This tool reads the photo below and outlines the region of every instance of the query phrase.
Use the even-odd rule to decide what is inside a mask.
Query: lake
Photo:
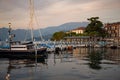
[[[38,59],[22,59],[4,58],[0,58],[0,80],[120,80],[120,49],[115,49],[97,48],[76,48],[76,49],[69,51],[64,51],[57,53],[49,53],[47,57],[47,58],[42,57]]]

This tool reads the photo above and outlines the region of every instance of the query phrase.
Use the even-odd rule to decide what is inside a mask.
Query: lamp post
[[[9,27],[8,33],[9,37],[9,41],[10,51],[11,49],[11,40],[12,42],[11,35],[11,23],[8,23]]]

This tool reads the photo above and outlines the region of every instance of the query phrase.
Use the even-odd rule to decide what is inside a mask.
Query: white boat
[[[10,45],[11,43],[10,48],[4,49],[0,49],[0,54],[7,55],[17,55],[15,54],[24,55],[35,55],[35,53],[40,54],[44,54],[46,52],[46,48],[36,48],[35,44],[32,43],[34,42],[22,43],[19,41],[13,41],[15,42],[11,42]]]

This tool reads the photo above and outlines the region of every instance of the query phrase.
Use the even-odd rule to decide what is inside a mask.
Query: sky
[[[94,17],[98,16],[103,23],[105,23],[120,22],[120,0],[34,0],[34,11],[33,28],[36,29],[41,28],[45,28],[49,26],[56,26],[69,22],[80,22],[87,21],[87,18]],[[29,28],[30,18],[30,7],[29,0],[0,0],[0,28],[3,27],[7,27],[8,25],[8,23],[12,23],[12,27],[15,29],[27,29]]]

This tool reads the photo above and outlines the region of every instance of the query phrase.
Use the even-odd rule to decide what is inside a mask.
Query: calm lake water
[[[48,54],[48,56],[45,60],[45,58],[37,59],[14,59],[0,58],[0,80],[4,80],[8,79],[13,80],[120,80],[120,49],[107,49],[101,48],[103,49],[95,48],[97,49],[87,48],[77,48],[72,51],[68,51],[60,52],[56,54],[52,53]],[[8,77],[9,75],[9,79]]]

